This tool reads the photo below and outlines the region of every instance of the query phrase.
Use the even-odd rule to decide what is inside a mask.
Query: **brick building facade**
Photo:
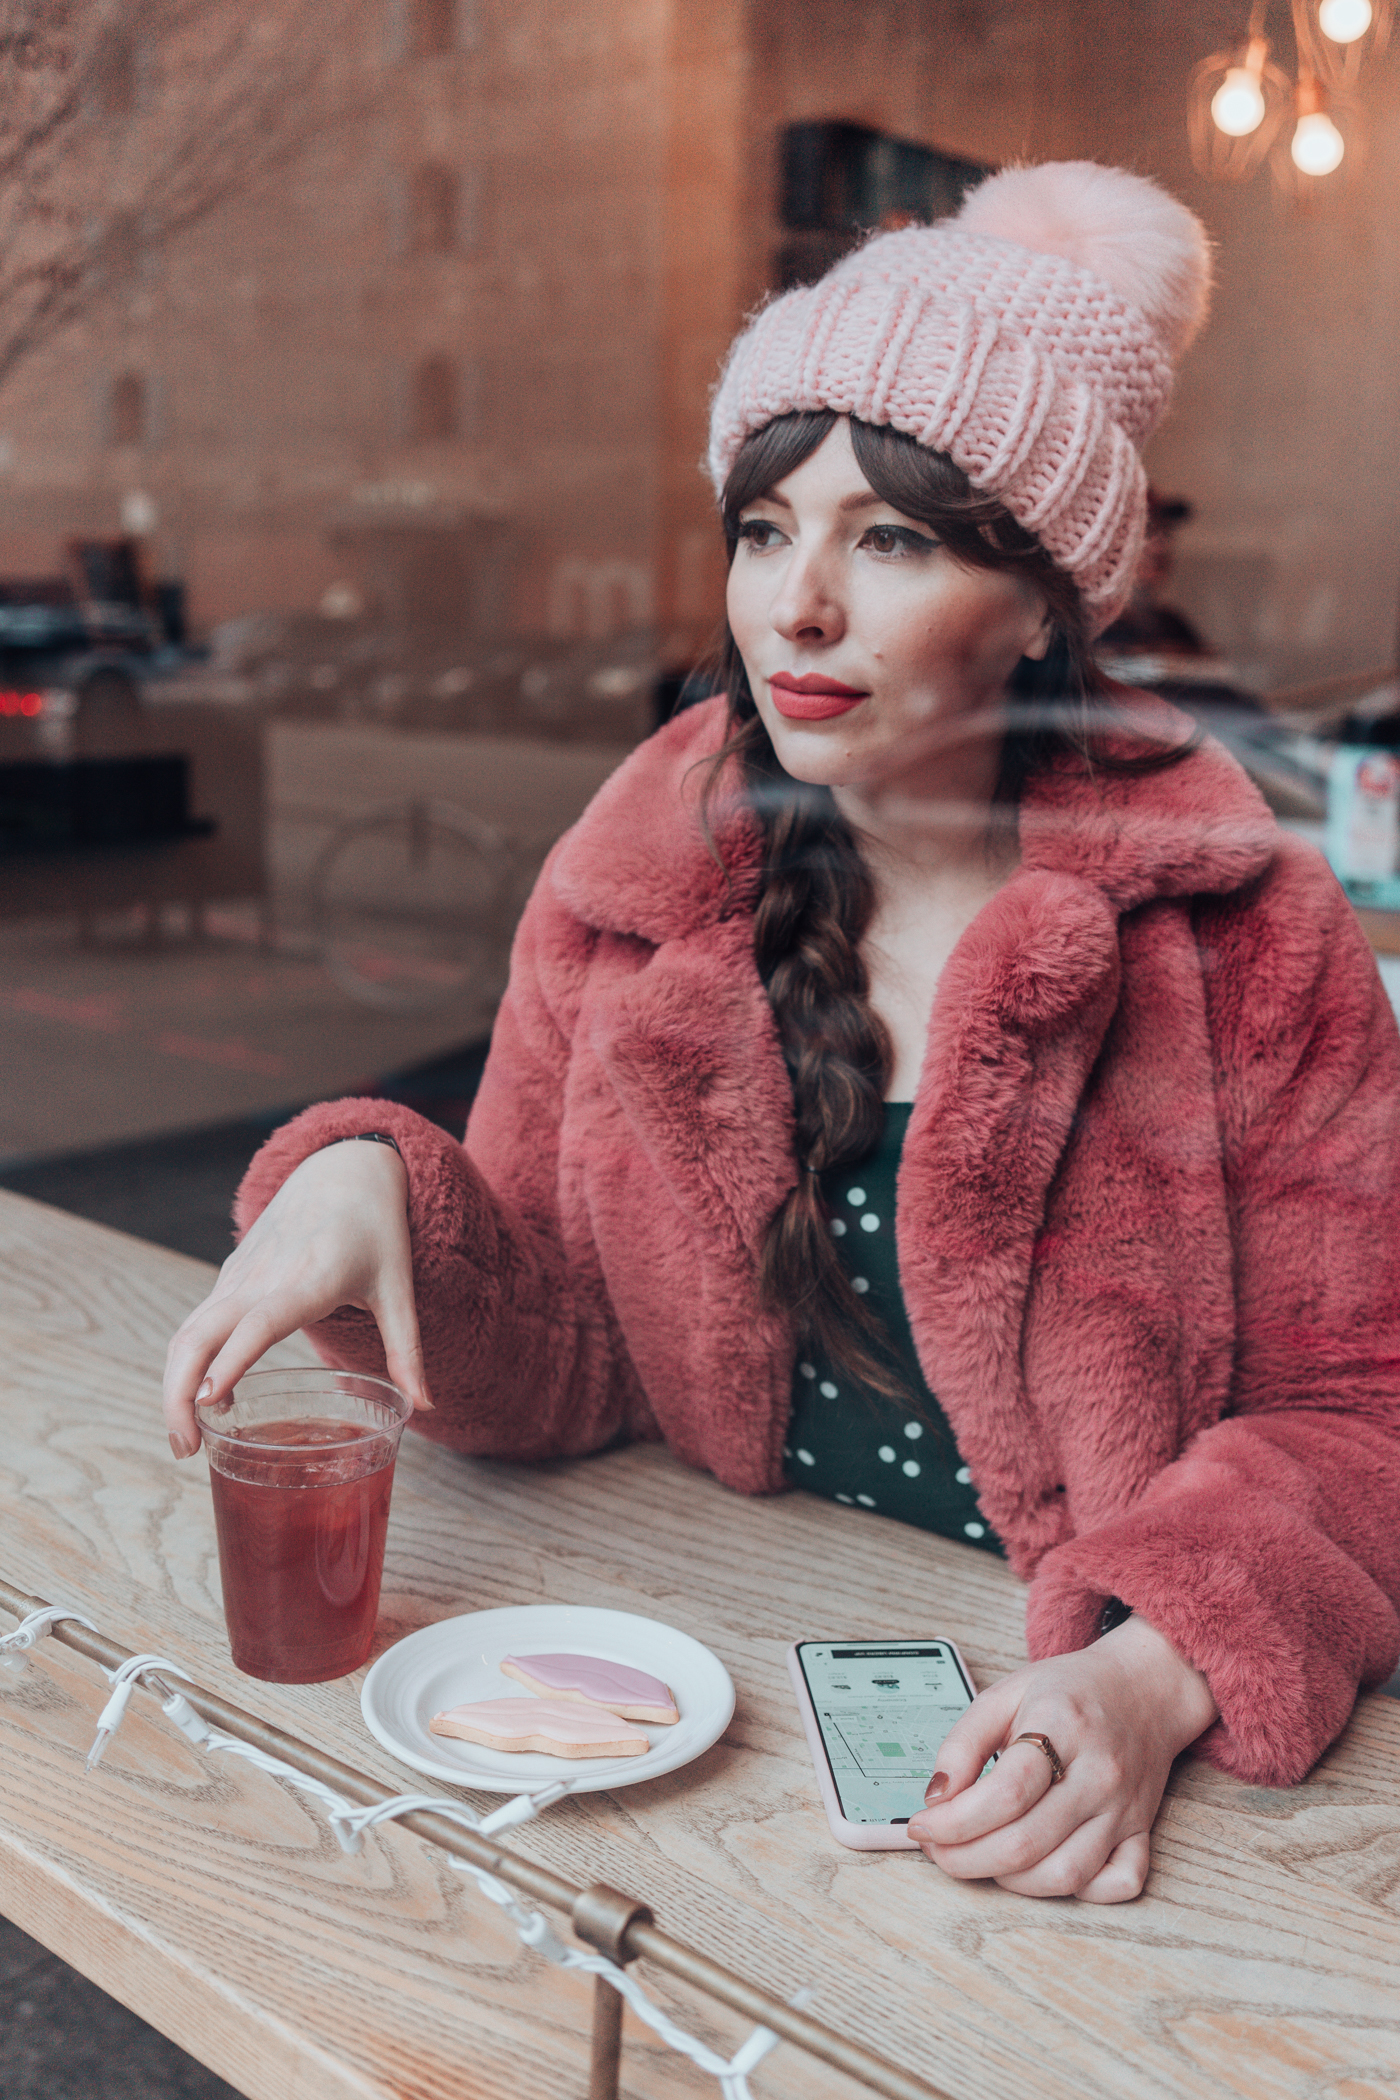
[[[274,179],[224,207],[162,254],[114,237],[105,286],[81,325],[17,371],[0,396],[0,573],[51,568],[65,536],[144,524],[151,571],[185,580],[196,627],[254,609],[307,610],[346,585],[404,619],[458,619],[473,633],[654,634],[664,658],[685,661],[712,631],[721,587],[712,506],[699,472],[708,391],[737,320],[771,283],[782,240],[778,154],[785,125],[838,118],[983,163],[1060,154],[1121,158],[1168,181],[1204,213],[1221,241],[1226,290],[1157,454],[1158,471],[1199,501],[1183,589],[1208,595],[1217,639],[1281,669],[1346,668],[1389,649],[1400,526],[1396,387],[1374,354],[1400,319],[1400,276],[1385,267],[1360,284],[1366,254],[1400,253],[1400,119],[1392,68],[1383,81],[1368,179],[1329,231],[1281,221],[1262,192],[1205,191],[1186,167],[1182,112],[1189,65],[1221,32],[1210,0],[1124,11],[1095,0],[402,0],[353,0],[351,37],[331,57],[344,117]],[[1276,408],[1294,398],[1310,407],[1286,454],[1271,437]],[[1345,492],[1332,471],[1340,449],[1353,461]]]

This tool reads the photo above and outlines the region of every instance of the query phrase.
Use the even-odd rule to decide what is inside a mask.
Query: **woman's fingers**
[[[992,1798],[990,1779],[982,1781],[966,1798],[969,1807],[987,1790],[986,1827],[957,1842],[930,1832],[924,1814],[910,1822],[910,1831],[939,1868],[958,1879],[1003,1879],[1028,1872],[1067,1841],[1076,1828],[1092,1818],[1099,1805],[1080,1788],[1067,1785],[1051,1789],[1048,1768],[1041,1774],[1028,1774],[1030,1786],[1035,1790],[1026,1809],[1008,1811],[1006,1797]]]
[[[1040,1897],[1078,1896],[1086,1900],[1106,1903],[1130,1900],[1142,1891],[1149,1864],[1149,1839],[1145,1832],[1120,1840],[1121,1822],[1112,1808],[1100,1807],[1083,1787],[1069,1782],[1051,1792],[1047,1773],[1042,1795],[1030,1811],[959,1845],[925,1841],[925,1854],[954,1879],[991,1880],[1016,1893]]]
[[[1107,1814],[1085,1821],[1059,1845],[1026,1871],[993,1876],[1001,1886],[1013,1892],[1042,1898],[1073,1896],[1080,1900],[1105,1904],[1133,1900],[1143,1891],[1150,1862],[1150,1836],[1140,1831],[1115,1843],[1115,1820]]]
[[[1118,1826],[1112,1814],[1103,1813],[1079,1822],[1037,1859],[1024,1866],[986,1876],[1014,1893],[1041,1897],[1077,1896],[1105,1870],[1107,1861],[1114,1856]]]
[[[406,1206],[401,1206],[391,1228],[386,1225],[380,1240],[380,1255],[374,1290],[366,1301],[377,1323],[384,1348],[386,1369],[390,1380],[409,1399],[415,1409],[431,1412],[434,1406],[426,1382],[424,1356],[416,1308],[411,1239]]]
[[[173,1452],[178,1457],[192,1456],[200,1441],[194,1415],[195,1398],[211,1364],[239,1322],[241,1308],[231,1299],[206,1301],[182,1325],[168,1347],[163,1386],[163,1413]]]
[[[228,1397],[238,1380],[275,1345],[335,1309],[333,1305],[289,1293],[264,1296],[244,1312],[206,1367],[206,1377],[195,1396],[214,1404]]]
[[[1114,1903],[1136,1899],[1145,1886],[1150,1864],[1150,1833],[1137,1832],[1121,1841],[1110,1854],[1101,1869],[1076,1892],[1081,1901],[1098,1903]]]
[[[989,1759],[1002,1747],[1021,1696],[1013,1678],[1007,1678],[978,1695],[947,1735],[938,1753],[937,1767],[929,1782],[927,1801],[948,1803],[976,1783]]]
[[[982,1773],[972,1786],[951,1799],[932,1802],[910,1822],[909,1831],[920,1842],[926,1838],[941,1847],[962,1847],[1026,1816],[1050,1790],[1051,1772],[1046,1756],[1034,1745],[1018,1744],[1004,1750],[993,1768]]]
[[[386,1368],[390,1381],[408,1398],[416,1410],[433,1412],[433,1402],[426,1383],[424,1356],[416,1310],[410,1259],[405,1245],[403,1264],[396,1264],[385,1282],[382,1293],[371,1305],[384,1347]]]
[[[312,1251],[284,1256],[274,1236],[264,1245],[251,1237],[228,1259],[211,1295],[183,1322],[168,1350],[164,1394],[166,1421],[172,1437],[197,1450],[199,1441],[193,1410],[197,1398],[221,1400],[249,1367],[275,1343],[322,1318],[340,1303],[356,1302],[357,1280],[345,1263],[331,1264]]]
[[[401,1190],[381,1175],[362,1203],[337,1200],[306,1222],[293,1210],[290,1222],[269,1209],[225,1266],[212,1294],[184,1323],[169,1348],[164,1395],[166,1423],[176,1456],[189,1456],[200,1444],[194,1413],[197,1398],[219,1401],[273,1345],[347,1304],[370,1310],[380,1329],[388,1375],[416,1408],[431,1409],[415,1303],[410,1235]],[[274,1203],[296,1196],[289,1182]]]
[[[1080,1900],[1101,1903],[1111,1903],[1136,1899],[1145,1886],[1150,1868],[1151,1835],[1149,1831],[1139,1831],[1122,1840],[1095,1877],[1078,1891]]]
[[[212,1294],[181,1327],[168,1352],[164,1400],[167,1425],[177,1457],[199,1447],[194,1412],[197,1397],[220,1400],[255,1362],[278,1341],[323,1319],[342,1304],[369,1309],[379,1324],[390,1376],[417,1406],[429,1407],[414,1298],[405,1170],[399,1155],[381,1146],[349,1145],[326,1147],[299,1163],[226,1263]]]
[[[289,1291],[260,1297],[247,1309],[242,1295],[208,1300],[172,1343],[165,1381],[164,1410],[171,1446],[177,1457],[192,1456],[200,1441],[194,1410],[196,1400],[216,1402],[226,1397],[244,1374],[278,1343],[336,1309],[338,1293],[308,1295]],[[410,1280],[406,1301],[402,1289],[390,1295],[383,1309],[372,1308],[381,1331],[389,1378],[417,1408],[432,1411],[424,1371],[424,1360]]]
[[[964,1845],[1026,1815],[1047,1791],[1052,1776],[1045,1754],[1033,1743],[1004,1748],[1019,1729],[1019,1715],[1026,1691],[1019,1672],[981,1693],[947,1736],[938,1754],[938,1767],[929,1783],[925,1807],[910,1821],[909,1832],[916,1840],[944,1847]],[[996,1765],[988,1763],[1000,1751]]]
[[[249,1307],[242,1295],[207,1300],[176,1335],[169,1351],[163,1396],[164,1416],[175,1455],[188,1456],[198,1449],[200,1440],[194,1412],[196,1400],[224,1399],[240,1377],[274,1344],[299,1329],[305,1309],[298,1301],[260,1298]]]

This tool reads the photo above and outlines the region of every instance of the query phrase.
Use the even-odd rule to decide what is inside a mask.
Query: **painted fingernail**
[[[947,1790],[949,1783],[949,1776],[946,1772],[936,1771],[930,1779],[925,1790],[925,1802],[931,1802],[942,1796]]]
[[[177,1461],[185,1459],[192,1455],[195,1447],[188,1443],[185,1438],[172,1431],[169,1435],[169,1441],[172,1452]]]
[[[214,1388],[212,1377],[206,1377],[198,1388],[195,1397],[196,1403],[201,1403],[207,1400],[212,1396]]]

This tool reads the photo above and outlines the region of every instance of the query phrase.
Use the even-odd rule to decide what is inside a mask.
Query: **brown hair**
[[[760,1291],[766,1309],[797,1316],[800,1342],[861,1383],[918,1406],[894,1368],[883,1324],[854,1292],[833,1242],[817,1174],[867,1156],[880,1139],[892,1049],[886,1029],[868,1001],[868,976],[860,945],[877,903],[873,877],[829,789],[796,781],[783,771],[757,711],[738,650],[726,626],[718,667],[728,704],[728,737],[710,766],[702,807],[707,809],[726,763],[734,757],[763,837],[763,871],[753,930],[756,961],[771,1004],[793,1087],[799,1179],[768,1225],[761,1255]],[[995,499],[975,491],[954,462],[895,429],[850,421],[856,463],[875,492],[905,516],[927,525],[957,562],[972,568],[1015,572],[1043,597],[1053,633],[1044,660],[1023,659],[1013,674],[997,796],[1015,802],[1027,780],[1062,752],[1135,773],[1175,762],[1192,744],[1148,750],[1142,757],[1106,761],[1095,733],[1116,690],[1094,664],[1084,609],[1073,581]],[[735,556],[742,508],[770,491],[814,452],[839,418],[818,410],[779,417],[744,441],[726,480],[720,504],[730,560]]]

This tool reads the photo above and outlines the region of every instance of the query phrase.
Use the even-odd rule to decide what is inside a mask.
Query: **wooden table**
[[[1382,956],[1400,956],[1400,912],[1379,910],[1357,905],[1356,915],[1374,952]]]
[[[661,1925],[782,1996],[809,1983],[821,2018],[964,2100],[1208,2099],[1356,2100],[1400,2085],[1400,1703],[1372,1696],[1307,1785],[1286,1793],[1246,1787],[1184,1760],[1158,1822],[1152,1879],[1139,1902],[1109,1910],[950,1883],[919,1856],[851,1854],[829,1838],[786,1678],[782,1651],[795,1634],[954,1634],[983,1684],[1022,1657],[1020,1587],[992,1557],[802,1496],[746,1502],[651,1447],[534,1470],[457,1459],[408,1437],[396,1486],[380,1633],[384,1643],[451,1613],[515,1603],[584,1602],[662,1617],[714,1648],[734,1675],[739,1707],[727,1737],[689,1768],[642,1787],[566,1801],[510,1841],[579,1883],[604,1879],[651,1902]],[[142,1695],[95,1775],[81,1771],[105,1688],[96,1668],[47,1641],[16,1689],[0,1693],[0,1910],[256,2100],[576,2099],[585,2091],[590,1988],[541,1963],[435,1849],[401,1830],[372,1834],[360,1858],[343,1856],[322,1818],[277,1781],[192,1749]],[[263,1687],[237,1675],[226,1658],[205,1467],[171,1463],[155,1402],[165,1338],[212,1274],[197,1264],[11,1196],[0,1197],[0,1572],[29,1590],[77,1603],[116,1641],[166,1653],[202,1683],[397,1787],[416,1784],[362,1729],[355,1679],[316,1688]],[[715,2092],[627,2017],[623,2090],[635,2100]],[[833,2100],[852,2084],[784,2046],[755,2075],[756,2096]],[[744,2024],[639,1965],[643,1981],[684,2023],[729,2053]]]

